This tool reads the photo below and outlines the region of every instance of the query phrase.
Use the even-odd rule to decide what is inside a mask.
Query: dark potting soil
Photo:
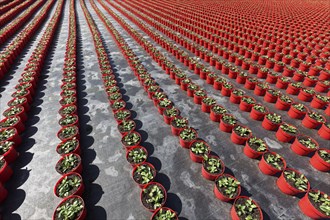
[[[248,143],[248,144],[250,147],[251,148],[257,152],[259,152],[261,151],[258,151],[258,148],[261,146],[255,143],[250,144],[252,143]]]
[[[140,173],[136,172],[135,172],[134,171],[133,178],[137,183],[142,184],[143,178],[142,180],[142,175]],[[156,170],[150,167],[152,172],[153,177],[155,177],[156,173]],[[150,183],[152,181],[151,179]]]
[[[74,201],[78,199],[76,198],[70,198],[72,199],[68,199],[65,203],[66,204],[73,204]],[[58,215],[60,214],[58,213],[60,212],[56,211],[55,218],[53,219],[58,220],[62,220],[63,218],[61,217],[60,219]],[[80,216],[84,209],[84,206],[83,209],[75,216],[75,220],[76,219]],[[80,202],[83,204],[83,201]],[[63,203],[62,205],[64,205]]]
[[[146,202],[149,198],[150,200],[149,193],[151,190],[151,188],[155,185],[153,184],[152,184],[150,185],[146,188],[145,187],[145,192],[142,193],[142,197],[141,200],[143,205],[148,209],[154,210],[153,204],[152,203],[148,203]],[[164,198],[162,198],[161,204],[164,204],[165,202]],[[163,195],[165,195],[165,193],[162,188],[160,188],[162,191]]]
[[[57,172],[61,174],[65,174],[70,172],[77,167],[80,162],[80,159],[76,160],[73,167],[71,167],[71,169],[65,172],[62,172],[60,168],[61,168],[61,164],[63,163],[59,163],[55,165],[57,166],[55,167]]]
[[[251,214],[250,212],[251,217],[252,215],[252,219],[259,219],[257,220],[261,219],[260,213],[258,208],[255,209],[253,209]],[[238,198],[240,199],[236,200],[236,204],[244,205],[246,200],[247,199],[242,198]],[[241,215],[243,216],[239,216],[239,219],[241,220],[245,220],[248,215],[244,214]],[[236,207],[235,205],[235,210],[237,211]]]
[[[69,196],[74,194],[78,189],[81,185],[82,184],[82,180],[80,184],[78,187],[73,187],[69,192]],[[72,179],[77,175],[71,175],[67,177],[68,180]],[[56,190],[57,195],[59,195],[59,190],[57,187]]]
[[[295,186],[295,182],[291,179],[288,179],[286,175],[284,175],[285,180],[289,183],[289,185],[293,187],[298,190],[299,189]],[[293,173],[293,171],[284,171],[287,172]]]
[[[308,192],[308,198],[312,205],[320,212],[325,215],[326,215],[326,213],[320,209],[320,207],[322,204],[322,203],[318,201],[316,203],[309,194]]]
[[[281,166],[282,169],[284,167],[284,163],[282,159],[278,163]],[[278,169],[278,168],[277,168],[272,164],[271,163],[268,163],[269,165],[271,165],[273,168]],[[265,159],[267,155],[269,155],[270,153],[267,153],[265,154]],[[267,161],[265,160],[265,161]],[[266,163],[267,163],[267,162]]]
[[[220,167],[216,169],[216,172],[212,173],[210,173],[207,169],[207,164],[205,160],[203,160],[202,164],[204,168],[208,173],[213,174],[213,175],[218,174],[222,171],[222,167],[220,163]]]
[[[229,195],[225,192],[226,188],[227,187],[220,187],[218,186],[220,185],[216,184],[217,189],[224,195],[227,197],[230,198],[230,197],[229,197]],[[238,188],[237,188],[234,195],[232,196],[234,197],[231,197],[232,198],[235,198],[238,194]]]
[[[327,156],[323,156],[318,152],[320,151],[317,152],[321,159],[322,157],[323,161],[324,161],[327,163],[329,162],[326,162],[330,160],[330,154],[325,155]]]
[[[64,149],[62,149],[61,145],[57,150],[58,153],[60,154],[64,154],[64,152],[65,154]],[[78,145],[78,142],[76,142],[73,150],[67,153],[73,152],[77,147]]]

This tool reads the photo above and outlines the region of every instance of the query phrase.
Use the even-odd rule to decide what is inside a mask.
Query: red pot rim
[[[60,177],[60,178],[56,183],[54,189],[54,193],[57,197],[61,198],[63,198],[59,196],[56,191],[58,190],[56,190],[58,186],[65,177],[69,176],[74,175],[78,176],[81,180],[81,184],[80,185],[76,191],[76,192],[81,188],[83,184],[83,180],[82,176],[78,173],[74,172],[70,172],[70,173],[65,174]],[[68,197],[63,197],[66,198]]]
[[[75,195],[70,195],[72,196],[69,196],[65,198],[63,198],[63,199],[58,205],[55,210],[53,215],[53,219],[55,219],[56,213],[58,208],[66,202],[67,200],[76,198],[80,200],[82,202],[83,208],[83,209],[80,214],[77,218],[78,219],[80,218],[83,213],[85,208],[85,204],[83,199],[79,196]]]

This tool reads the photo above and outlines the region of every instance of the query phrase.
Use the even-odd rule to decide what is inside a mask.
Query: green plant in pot
[[[20,97],[22,98],[16,98],[12,100],[9,104],[10,107],[17,106],[22,104],[28,100],[24,97]]]
[[[252,104],[250,105],[255,104],[255,100],[253,98],[249,97],[242,97],[242,100],[240,101],[247,103],[248,104]]]
[[[84,208],[83,200],[82,202],[81,199],[75,198],[71,198],[64,203],[59,206],[56,210],[55,215],[55,220],[73,220],[77,219],[82,212]]]
[[[267,150],[267,146],[265,142],[261,139],[256,137],[253,137],[248,140],[248,145],[254,150],[258,152],[266,152]]]
[[[227,110],[223,107],[219,105],[216,105],[212,106],[211,110],[216,114],[222,115],[223,114],[227,113]]]
[[[4,141],[0,142],[0,158],[2,154],[3,155],[7,152],[8,152],[9,149],[14,146],[15,143],[11,141]]]
[[[325,215],[329,217],[330,215],[330,200],[327,194],[322,194],[319,190],[317,191],[310,191],[308,194],[308,196],[314,207],[315,207],[319,210]]]
[[[59,145],[57,149],[57,152],[60,154],[67,154],[73,152],[76,148],[78,146],[79,142],[76,138],[76,137],[73,138],[65,141],[60,144]]]
[[[164,115],[168,116],[169,117],[175,117],[179,115],[180,114],[177,108],[173,107],[172,108],[168,108],[164,110]]]
[[[129,133],[125,135],[122,139],[123,144],[126,146],[134,146],[138,144],[141,140],[140,134],[139,136],[138,133],[134,132],[130,133]]]
[[[324,102],[328,103],[330,100],[330,98],[327,96],[322,95],[318,94],[316,94],[316,98],[322,101],[323,102]]]
[[[203,141],[196,141],[194,142],[193,142],[190,149],[191,149],[191,150],[194,154],[203,156],[209,152],[209,148],[207,144]]]
[[[199,97],[205,97],[206,96],[206,92],[204,90],[198,89],[200,90],[195,90],[194,95],[198,96]]]
[[[261,113],[266,113],[267,110],[265,106],[258,104],[257,104],[252,107],[252,108]]]
[[[191,128],[185,128],[180,132],[179,136],[182,140],[187,141],[191,141],[196,139],[197,137],[197,135],[195,129]]]
[[[71,171],[77,167],[80,162],[80,158],[79,158],[74,154],[71,154],[64,156],[63,160],[58,164],[56,166],[56,170],[61,174],[65,174]]]
[[[223,122],[230,125],[235,125],[237,123],[237,119],[233,116],[232,115],[224,114],[222,118]]]
[[[318,153],[319,155],[325,162],[330,164],[330,154],[325,150],[319,150]]]
[[[215,99],[210,97],[207,97],[202,100],[202,101],[205,105],[210,106],[217,104],[216,103]]]
[[[211,174],[216,174],[220,173],[223,169],[220,158],[215,157],[211,157],[207,155],[204,155],[203,158],[203,166],[206,171]]]
[[[166,98],[162,98],[164,99],[160,100],[159,105],[159,107],[164,108],[165,108],[169,107],[173,105],[172,101]]]
[[[234,89],[232,92],[232,94],[235,94],[237,96],[243,96],[244,95],[244,91],[239,89]]]
[[[62,117],[59,122],[59,123],[61,126],[65,126],[70,125],[75,123],[78,119],[75,115],[67,115],[63,117]]]
[[[135,181],[139,184],[146,184],[152,181],[154,181],[153,180],[155,176],[155,170],[153,168],[146,164],[142,164],[137,166],[133,173],[133,177]]]
[[[241,137],[245,137],[245,138],[250,136],[252,133],[252,132],[249,128],[238,125],[239,126],[236,126],[233,130],[235,133]]]
[[[320,114],[316,112],[312,111],[307,113],[309,117],[320,123],[325,123],[325,121],[324,117]]]
[[[270,113],[266,115],[266,118],[272,122],[272,123],[277,124],[278,124],[282,123],[282,119],[281,116],[275,113]]]
[[[301,112],[307,112],[307,108],[302,104],[294,104],[291,106]]]
[[[72,174],[63,178],[61,182],[57,185],[56,192],[59,197],[63,198],[69,196],[78,190],[79,187],[81,186],[82,182],[81,178],[77,175],[76,174]]]
[[[280,91],[272,89],[268,89],[267,92],[274,96],[279,96],[280,95]]]
[[[3,115],[8,118],[9,117],[14,116],[22,112],[24,109],[22,106],[13,106],[15,107],[11,107],[11,108],[6,110]]]
[[[119,131],[122,133],[128,132],[132,131],[135,127],[135,124],[133,120],[123,120],[118,126]]]
[[[130,151],[129,152],[127,157],[128,161],[129,162],[133,164],[137,164],[142,162],[146,160],[147,158],[147,153],[141,148],[135,148]]]
[[[60,104],[63,105],[67,105],[72,104],[76,102],[76,97],[74,96],[68,96],[70,97],[66,97],[60,100]]]
[[[199,89],[199,86],[197,84],[191,83],[189,84],[188,85],[188,89],[194,91]]]
[[[111,106],[112,109],[115,110],[121,109],[121,108],[125,107],[125,102],[121,100],[118,100],[114,102]]]
[[[161,207],[165,201],[165,193],[161,187],[155,184],[152,184],[147,187],[148,188],[143,189],[142,194],[142,203],[148,208],[154,210]]]
[[[237,196],[239,192],[240,182],[231,176],[227,175],[222,175],[217,178],[215,182],[217,188],[222,194],[231,199],[236,197]]]
[[[76,135],[78,131],[78,128],[75,126],[67,126],[69,127],[65,127],[60,130],[59,135],[59,136],[61,140],[66,139],[67,139]]]
[[[295,83],[290,83],[291,86],[297,88],[302,88],[302,83],[300,82],[293,82]]]
[[[278,154],[265,153],[264,156],[265,161],[269,164],[275,168],[279,170],[281,170],[285,167],[284,166],[283,158]]]
[[[153,99],[156,100],[160,100],[167,97],[166,96],[163,92],[155,92],[153,95]]]
[[[179,117],[177,117],[173,119],[171,123],[174,127],[179,128],[185,128],[188,124],[188,119]]]
[[[72,114],[76,111],[76,107],[73,105],[71,106],[67,106],[60,110],[62,111],[60,113],[63,115],[68,115]]]
[[[8,129],[4,129],[0,130],[0,141],[5,141],[14,136],[15,134],[15,129],[11,128],[6,128]]]
[[[299,142],[300,143],[306,147],[310,149],[317,149],[318,147],[318,146],[313,139],[310,138],[306,136],[298,136],[297,138]]]
[[[223,87],[227,89],[232,89],[233,87],[233,85],[229,83],[223,83]]]
[[[308,179],[302,174],[299,175],[298,173],[292,170],[285,170],[283,173],[285,178],[291,186],[292,186],[301,191],[306,191],[308,188]]]
[[[260,213],[257,206],[253,201],[252,199],[248,198],[240,198],[235,202],[234,207],[236,211],[236,212],[240,219],[245,220],[257,220],[261,219]]]
[[[15,116],[11,116],[13,117],[6,118],[3,122],[0,122],[0,129],[2,128],[6,128],[11,127],[16,124],[19,120],[19,118]]]
[[[110,101],[114,101],[122,98],[122,97],[121,93],[117,92],[118,93],[113,93],[108,96],[108,98]]]
[[[125,109],[124,110],[120,110],[115,113],[114,116],[116,120],[120,120],[120,121],[125,119],[131,115],[130,111]]]
[[[298,131],[296,127],[293,126],[286,123],[284,123],[280,125],[280,127],[284,132],[289,133],[293,135],[297,134]]]
[[[152,220],[175,220],[176,218],[176,212],[175,214],[172,210],[168,209],[164,209],[163,208],[159,209],[157,213],[153,216]]]
[[[288,97],[290,96],[285,95],[281,95],[279,98],[280,100],[286,103],[292,103],[293,102],[292,98]]]

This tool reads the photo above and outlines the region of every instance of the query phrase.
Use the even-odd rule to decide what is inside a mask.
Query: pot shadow
[[[161,170],[162,163],[161,162],[158,158],[154,157],[148,156],[147,160],[145,161],[151,163],[159,173],[160,169]],[[141,146],[143,146],[142,144]],[[158,173],[157,174],[158,176]]]
[[[180,215],[180,214],[182,210],[182,202],[180,198],[175,194],[171,193],[168,193],[167,196],[167,200],[165,204],[166,207],[170,208],[178,214],[176,215]],[[181,219],[180,217],[179,219]]]
[[[86,88],[86,79],[85,70],[83,56],[83,52],[82,35],[80,26],[80,22],[76,14],[77,34],[77,82],[78,112],[80,132],[80,141],[82,152],[82,157],[83,171],[82,176],[84,181],[85,187],[85,191],[83,195],[84,200],[86,205],[88,219],[106,219],[106,212],[104,208],[96,205],[101,199],[104,193],[102,187],[98,184],[92,183],[99,177],[100,171],[98,166],[92,164],[96,157],[96,153],[95,150],[90,148],[94,143],[94,138],[90,135],[93,130],[92,126],[88,124],[91,120],[87,113],[89,112],[88,102]]]
[[[171,182],[168,176],[162,173],[157,173],[156,178],[155,176],[155,181],[161,183],[164,187],[167,190],[165,191],[169,191],[170,190]]]
[[[13,189],[12,191],[11,187],[6,187],[8,191],[11,190],[10,195],[10,197],[8,197],[5,204],[1,206],[0,207],[0,219],[12,219],[16,220],[17,219],[21,219],[21,218],[18,214],[14,214],[11,212],[13,212],[19,208],[21,204],[23,204],[24,201],[26,197],[26,193],[24,190],[20,189]],[[12,213],[8,216],[6,216],[4,215],[8,213]],[[10,205],[7,204],[9,203]],[[13,203],[15,204],[10,204]]]
[[[188,218],[184,217],[178,217],[179,220],[188,220]]]

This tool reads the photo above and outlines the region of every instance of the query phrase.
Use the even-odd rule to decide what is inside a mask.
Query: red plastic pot
[[[290,84],[289,84],[286,90],[286,93],[293,95],[298,95],[301,89],[302,88],[299,88],[295,87]]]
[[[220,160],[221,167],[221,171],[218,173],[214,174],[207,171],[204,167],[204,165],[202,165],[202,175],[205,179],[209,180],[214,181],[218,176],[223,174],[225,169],[225,166],[222,160]],[[219,159],[219,157],[211,155],[209,155],[209,158],[215,158]]]
[[[248,157],[252,159],[255,159],[260,157],[264,152],[260,152],[256,151],[250,146],[248,141],[246,141],[246,143],[243,149],[244,154]],[[266,145],[267,150],[265,152],[269,151],[268,150],[268,146]]]
[[[319,149],[319,151],[318,149],[310,160],[310,164],[316,169],[323,172],[327,172],[330,171],[330,163],[328,163],[323,159],[322,158],[319,153],[320,151],[321,150],[328,151],[326,152],[330,153],[330,150],[328,149]]]
[[[278,179],[277,179],[276,183],[279,189],[284,193],[288,195],[296,195],[300,193],[304,193],[310,189],[310,183],[308,182],[307,190],[305,191],[304,191],[297,189],[291,185],[287,181],[285,178],[285,176],[284,172],[287,171],[293,171],[298,174],[299,177],[301,174],[301,173],[295,170],[290,168],[286,168],[282,173]]]
[[[282,78],[279,78],[276,83],[275,86],[280,89],[286,89],[288,86],[289,82],[287,81],[283,81]]]
[[[276,102],[278,98],[278,96],[272,94],[267,90],[265,95],[264,97],[264,101],[268,102],[269,103],[276,103]]]
[[[4,200],[5,202],[5,200],[7,197],[8,193],[6,189],[0,181],[0,205]]]
[[[230,102],[231,102],[235,104],[239,104],[241,101],[242,96],[234,94],[235,93],[231,92],[230,96],[230,100],[229,98]],[[222,89],[224,89],[223,87]]]
[[[79,162],[77,166],[69,172],[73,172],[81,174],[83,169],[81,159],[79,155],[78,154],[70,153],[68,154],[63,155],[57,163],[55,167],[57,172],[62,175],[62,174],[57,168],[58,166],[65,158],[66,157],[72,154],[76,156],[77,157]],[[68,171],[67,173],[69,173]]]
[[[195,142],[200,140],[196,140],[192,142],[190,146],[190,156],[191,160],[197,163],[202,163],[203,159],[203,155],[197,155],[192,152],[191,147],[194,143]],[[206,142],[202,141],[207,145],[208,149],[208,153],[207,151],[206,155],[209,155],[210,151],[210,147],[209,146]]]
[[[198,96],[194,94],[193,97],[195,98],[193,99],[195,104],[201,105],[202,104],[202,100],[207,96]]]
[[[245,196],[240,196],[236,198],[230,211],[231,217],[232,220],[241,220],[241,219],[238,215],[235,208],[235,205],[238,199],[243,198],[249,199],[249,197]],[[256,205],[260,215],[260,220],[263,220],[263,214],[261,210],[259,205],[253,200],[253,203]]]
[[[307,110],[306,112],[300,111],[295,108],[294,107],[292,104],[288,112],[289,117],[296,119],[300,119],[304,118],[306,114],[309,111]]]
[[[275,174],[283,171],[286,167],[286,161],[284,159],[282,160],[284,164],[284,166],[282,170],[277,169],[271,165],[267,163],[265,159],[264,158],[265,153],[264,152],[262,156],[262,157],[258,165],[259,167],[259,168],[263,174],[270,175],[275,175]],[[270,153],[275,155],[275,153],[271,152],[266,152],[266,153]]]
[[[215,181],[214,190],[213,190],[216,197],[217,198],[221,200],[221,201],[228,202],[235,200],[236,198],[240,196],[241,191],[241,187],[239,184],[237,190],[237,194],[236,196],[232,198],[228,197],[225,195],[220,191],[219,190],[216,185],[217,184],[217,180]],[[227,174],[222,174],[217,177],[217,179],[222,177],[224,176],[232,178],[236,180],[237,180],[236,178],[231,175]]]
[[[189,149],[192,142],[197,139],[198,135],[197,131],[195,129],[191,128],[194,132],[195,134],[195,139],[187,141],[188,140],[183,140],[180,136],[181,133],[184,129],[180,131],[179,137],[179,141],[180,145],[184,148]]]
[[[11,141],[15,143],[15,146],[19,146],[21,144],[22,140],[20,136],[15,128],[10,127],[8,128],[4,128],[0,129],[0,132],[4,130],[14,129],[14,135],[8,138],[6,141]]]
[[[75,149],[71,152],[69,153],[74,153],[79,155],[81,154],[81,150],[79,140],[78,143]],[[66,154],[67,153],[60,153],[59,149],[61,145],[67,141],[68,140],[65,140],[63,141],[59,144],[58,144],[56,148],[56,152],[62,156]]]
[[[282,126],[280,126],[276,133],[276,137],[279,141],[284,142],[291,142],[295,137],[295,135],[284,131],[281,127]]]
[[[57,197],[61,198],[60,197],[57,193],[57,189],[59,185],[63,180],[66,177],[68,177],[72,175],[78,176],[80,179],[83,180],[80,174],[79,173],[71,172],[69,173],[68,173],[62,176],[57,182],[54,188],[54,193]],[[68,196],[70,196],[74,195],[81,196],[83,194],[84,190],[84,186],[83,181],[81,181],[81,183],[77,190],[75,192],[71,192],[72,194]],[[68,197],[63,197],[66,198]]]
[[[278,98],[275,105],[276,109],[286,111],[290,109],[292,101],[290,104],[290,102],[286,102],[282,100],[280,99],[282,98]]]
[[[301,89],[298,95],[298,99],[303,101],[307,102],[311,101],[314,95],[315,94],[311,94],[307,93],[302,89]]]
[[[234,127],[234,125],[232,125],[225,123],[221,118],[219,128],[222,132],[223,131],[229,133],[231,133]]]
[[[252,134],[252,132],[248,135],[250,136],[244,137],[240,136],[236,133],[234,129],[233,128],[231,135],[231,141],[236,144],[240,145],[244,145],[249,138],[251,138]],[[248,127],[242,126],[240,126],[246,128]]]
[[[314,148],[309,148],[305,146],[301,143],[299,142],[299,138],[304,137],[310,138],[310,137],[304,135],[300,135],[296,137],[295,140],[290,147],[291,147],[291,150],[297,154],[303,156],[307,155],[312,152],[316,151],[319,147],[318,143],[313,139],[311,138],[313,142],[315,143],[317,147],[313,149]]]
[[[318,127],[322,125],[322,122],[318,122],[318,121],[310,117],[308,113],[307,113],[302,121],[302,125],[307,128],[313,129]],[[324,122],[326,121],[325,117],[323,115],[322,117]]]
[[[0,123],[2,123],[6,121],[8,119],[12,118],[16,118],[19,120],[16,123],[9,127],[12,127],[16,129],[19,135],[20,134],[25,130],[25,128],[24,124],[21,120],[19,116],[14,116],[7,118],[3,119]]]
[[[240,84],[245,84],[247,77],[248,76],[244,76],[239,74],[236,79],[236,82]]]
[[[53,215],[53,220],[57,220],[59,218],[56,218],[57,209],[62,205],[68,201],[69,200],[77,198],[78,199],[82,202],[83,208],[83,209],[80,214],[76,217],[76,220],[84,220],[86,217],[86,210],[85,206],[84,201],[80,196],[73,195],[73,196],[66,197],[66,198],[62,200],[60,204],[59,204],[55,210],[54,214]]]
[[[268,113],[268,109],[266,107],[266,112],[264,113],[260,112],[256,110],[252,107],[251,110],[250,117],[255,120],[261,121],[264,120],[265,115]]]
[[[245,82],[244,87],[249,90],[254,90],[256,85],[256,82],[252,82],[249,80],[248,80],[250,78],[247,78],[247,79]]]
[[[129,154],[132,150],[137,149],[141,149],[145,152],[147,157],[148,157],[148,152],[144,147],[140,146],[137,146],[133,147],[126,151],[126,160],[129,162],[128,160]],[[146,159],[141,162],[139,163],[129,163],[133,166],[131,167],[136,167],[136,166],[145,162],[146,160]]]
[[[144,184],[141,184],[137,182],[134,178],[134,174],[138,168],[138,167],[143,165],[148,166],[150,167],[153,172],[152,171],[153,178],[154,179],[150,181],[153,181],[154,180],[157,174],[157,172],[155,168],[152,164],[147,162],[142,162],[144,163],[141,163],[137,165],[133,166],[132,175],[132,177],[135,183],[139,185],[140,188],[144,188],[148,183]]]
[[[2,155],[0,155],[0,156],[4,156],[3,157],[6,161],[9,165],[10,164],[15,161],[19,154],[18,153],[15,149],[15,145],[12,145],[7,152],[6,152]],[[2,142],[0,142],[0,143],[4,143]]]
[[[139,146],[142,141],[142,137],[141,137],[140,133],[139,133],[135,131],[132,132],[127,134],[123,136],[121,141],[123,145],[124,145],[126,149],[129,149],[136,146]],[[137,134],[140,138],[140,140],[136,143],[133,145],[128,145],[124,143],[124,140],[125,136],[130,135],[128,134],[133,134],[131,133]]]
[[[79,139],[80,135],[79,136],[79,131],[78,127],[73,125],[74,126],[65,126],[60,129],[57,134],[57,136],[61,141],[65,141],[71,139],[75,137],[78,139]],[[69,127],[71,127],[75,128],[76,131],[74,135],[72,135],[69,137],[65,138],[60,136],[61,131]]]
[[[315,95],[312,100],[310,104],[313,108],[319,109],[323,109],[328,103],[319,99],[319,97],[318,99],[316,95]]]
[[[213,86],[214,89],[217,90],[221,90],[222,88],[222,83],[217,81],[214,81]]]
[[[322,124],[321,128],[318,130],[318,132],[319,136],[323,138],[323,139],[330,140],[330,128],[327,127],[326,124]]]
[[[167,193],[164,187],[164,186],[159,183],[155,182],[151,182],[147,184],[146,184],[141,191],[140,195],[140,199],[143,205],[151,212],[154,212],[158,209],[148,209],[144,204],[142,201],[142,198],[144,190],[148,188],[151,185],[156,185],[161,188],[164,194],[164,198],[163,202],[159,208],[162,208],[164,205],[166,201],[167,197]]]
[[[241,101],[239,105],[239,109],[246,112],[251,112],[252,108],[254,105],[254,104],[250,104],[244,101]],[[256,103],[256,100],[252,98],[254,101],[254,103]]]
[[[227,88],[223,86],[222,85],[221,94],[224,96],[230,97],[230,96],[232,92],[233,88]]]
[[[310,191],[308,191],[305,195],[298,203],[300,210],[307,216],[313,219],[319,219],[323,218],[325,219],[328,217],[325,215],[320,211],[316,208],[310,200],[308,194]],[[311,191],[316,192],[317,191],[313,190]],[[323,194],[325,193],[321,192],[323,196]]]
[[[276,75],[268,74],[266,79],[266,83],[267,82],[271,84],[275,84],[277,82],[278,78],[278,76]]]
[[[328,92],[329,86],[330,85],[326,85],[322,82],[324,81],[318,81],[316,84],[315,88],[314,86],[315,91],[321,92],[323,93]]]
[[[4,183],[8,181],[12,175],[13,173],[12,169],[9,166],[6,160],[5,161],[5,162],[2,168],[0,168],[0,183]]]
[[[23,103],[15,106],[21,106],[24,108],[25,112],[28,112],[30,109],[30,104],[28,103],[26,98],[23,99],[25,99]],[[15,98],[11,100],[6,104],[10,107],[12,107],[15,105],[12,104],[14,100],[18,99],[16,98]]]

